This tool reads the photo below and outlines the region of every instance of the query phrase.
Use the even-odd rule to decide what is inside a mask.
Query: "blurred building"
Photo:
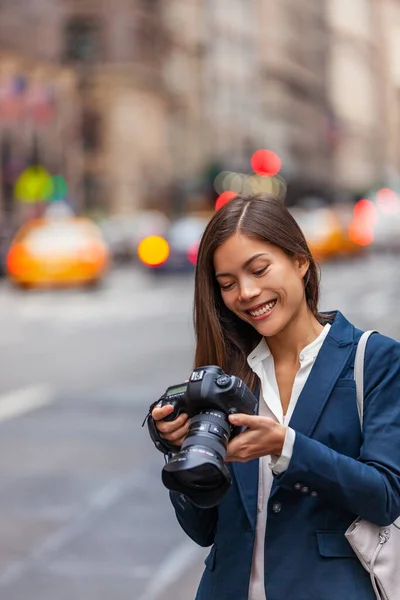
[[[20,54],[0,51],[0,220],[12,229],[16,216],[30,213],[29,196],[25,202],[16,203],[14,199],[14,185],[23,170],[34,164],[46,166],[53,175],[63,174],[69,185],[69,194],[72,200],[79,198],[83,164],[81,151],[77,134],[81,120],[80,101],[77,78],[73,71],[59,65]],[[32,180],[30,185],[34,187],[36,183]]]
[[[385,179],[388,163],[388,148],[390,144],[391,129],[388,118],[389,112],[389,92],[391,85],[391,78],[388,61],[388,38],[383,16],[383,3],[369,0],[328,0],[326,6],[329,26],[328,47],[329,55],[328,92],[332,108],[333,130],[333,177],[338,188],[354,190],[363,190]],[[392,7],[398,12],[397,2],[391,2]]]
[[[261,60],[260,95],[262,104],[263,124],[259,131],[258,142],[259,146],[273,149],[282,159],[284,174],[289,183],[289,192],[292,202],[304,195],[329,195],[332,154],[329,130],[331,114],[327,83],[328,56],[326,10],[325,2],[317,0],[258,0],[259,54]]]
[[[399,3],[391,0],[382,0],[380,7],[381,13],[381,34],[384,39],[382,61],[385,71],[385,91],[387,102],[387,109],[385,115],[383,115],[387,134],[386,161],[386,172],[388,183],[400,189],[400,8]]]
[[[322,195],[329,200],[344,190],[354,193],[399,170],[399,103],[400,67],[396,62],[398,38],[399,4],[393,0],[163,0],[0,0],[0,48],[41,64],[73,73],[78,85],[73,109],[79,116],[79,127],[68,127],[68,136],[63,135],[64,155],[74,154],[77,203],[84,208],[126,213],[140,206],[161,206],[178,211],[187,199],[210,190],[201,185],[201,178],[208,177],[210,183],[217,167],[250,172],[250,155],[258,148],[270,148],[282,158],[282,172],[289,185],[289,202],[294,202],[303,196]],[[56,142],[41,131],[37,138],[43,155],[58,156],[51,151]]]

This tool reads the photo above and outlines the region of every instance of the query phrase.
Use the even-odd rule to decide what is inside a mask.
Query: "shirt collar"
[[[325,339],[329,332],[331,326],[328,322],[324,327],[318,337],[301,351],[299,356],[300,360],[303,360],[309,358],[315,359]]]
[[[266,358],[270,356],[271,354],[270,350],[268,346],[264,337],[263,336],[258,345],[254,349],[247,357],[247,361],[249,365],[252,369],[255,367]]]
[[[324,327],[318,337],[301,351],[299,357],[302,360],[309,358],[316,358],[321,347],[325,339],[329,332],[331,326],[328,322]],[[267,343],[264,337],[262,337],[261,341],[247,357],[247,362],[252,369],[265,359],[271,355],[271,353]]]

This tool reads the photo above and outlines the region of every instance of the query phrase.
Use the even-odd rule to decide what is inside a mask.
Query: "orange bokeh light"
[[[153,235],[145,238],[141,241],[138,247],[138,255],[141,261],[146,265],[152,267],[160,266],[166,262],[170,253],[169,243],[162,237]]]
[[[251,158],[251,164],[252,168],[257,175],[265,177],[271,177],[275,175],[280,171],[281,167],[281,160],[279,156],[275,153],[269,150],[264,149],[260,149],[253,154]]]
[[[231,200],[236,197],[237,197],[238,194],[232,191],[225,191],[217,198],[215,206],[215,210],[219,210],[221,208]]]

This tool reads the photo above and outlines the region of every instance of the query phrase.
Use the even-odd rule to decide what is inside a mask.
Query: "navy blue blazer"
[[[297,434],[290,465],[284,473],[275,477],[268,505],[268,518],[265,542],[265,584],[267,600],[375,600],[369,576],[358,561],[344,535],[345,530],[358,515],[380,525],[388,525],[400,515],[400,343],[377,333],[369,339],[365,359],[364,430],[361,434],[357,408],[354,369],[355,350],[361,333],[338,311],[296,405],[290,424]],[[198,508],[182,495],[175,493],[170,494],[179,523],[187,534],[201,546],[212,546],[195,600],[247,600],[256,523],[258,484],[258,459],[244,463],[230,463],[234,483],[219,506],[209,509]]]

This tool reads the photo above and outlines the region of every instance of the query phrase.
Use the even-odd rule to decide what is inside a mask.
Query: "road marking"
[[[156,571],[150,583],[138,600],[157,600],[164,596],[167,588],[177,582],[186,571],[197,562],[204,560],[204,548],[199,547],[192,542],[187,541],[183,543],[170,553],[168,558],[164,561]]]
[[[49,404],[54,400],[54,396],[52,388],[47,384],[37,384],[5,393],[0,395],[0,423],[9,419],[18,417]]]

